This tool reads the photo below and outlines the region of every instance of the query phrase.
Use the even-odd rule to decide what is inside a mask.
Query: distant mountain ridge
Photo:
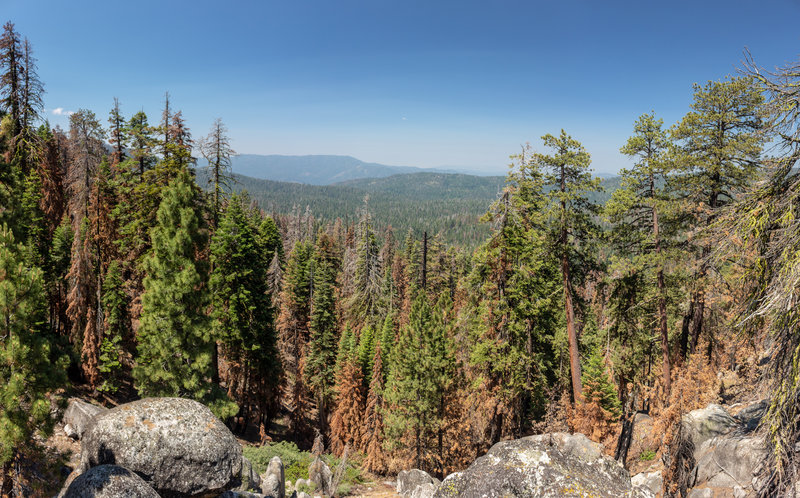
[[[462,173],[486,176],[482,173],[453,169],[422,168],[407,166],[392,166],[376,163],[365,162],[351,156],[327,155],[304,155],[300,156],[241,154],[232,158],[232,171],[237,174],[253,178],[285,182],[293,182],[314,185],[330,185],[363,178],[382,178],[400,174],[424,173]],[[203,167],[208,163],[201,160],[198,166]]]

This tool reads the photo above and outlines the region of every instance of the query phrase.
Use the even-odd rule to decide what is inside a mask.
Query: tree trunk
[[[13,487],[12,467],[15,457],[15,452],[9,460],[3,465],[2,470],[2,483],[0,486],[0,497],[4,498],[9,496],[10,498]]]
[[[576,404],[583,403],[581,376],[581,369],[573,306],[570,279],[569,265],[565,254],[562,258],[562,270],[564,290],[567,331],[569,346],[571,377],[573,392],[573,397]]]
[[[659,293],[658,302],[659,325],[661,338],[663,370],[664,396],[665,401],[668,400],[671,388],[671,367],[666,304],[666,291],[664,277],[663,263],[661,260],[661,244],[659,232],[658,212],[654,207],[653,212],[653,228],[656,256],[658,260],[657,284]],[[651,179],[651,188],[654,185]]]

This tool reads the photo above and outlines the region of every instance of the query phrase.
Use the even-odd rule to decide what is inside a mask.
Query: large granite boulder
[[[68,406],[63,416],[64,430],[67,436],[76,439],[81,439],[89,425],[96,416],[109,410],[100,406],[87,403],[77,398],[72,398],[69,402]]]
[[[100,465],[91,469],[75,478],[59,496],[66,498],[159,498],[158,494],[141,477],[127,469],[114,465]]]
[[[545,498],[571,496],[591,496],[601,498],[633,497],[642,498],[654,496],[645,488],[632,486],[629,474],[618,462],[603,454],[602,446],[591,441],[582,434],[555,433],[527,437],[495,444],[486,455],[479,458],[465,471],[448,476],[437,489],[435,497],[479,496],[484,497],[532,497]]]
[[[743,496],[755,495],[760,483],[757,477],[767,456],[767,449],[763,440],[759,437],[726,436],[714,438],[704,441],[695,451],[696,468],[692,485],[694,489],[710,489],[715,492],[729,491],[733,492],[738,487]]]
[[[104,464],[116,464],[135,472],[143,478],[162,496],[195,496],[224,491],[237,485],[242,465],[242,450],[232,433],[207,407],[195,401],[181,398],[148,398],[116,407],[94,418],[83,438],[80,470],[84,472],[93,467]]]
[[[410,496],[416,491],[418,487],[426,486],[426,490],[432,487],[434,490],[440,483],[440,481],[421,470],[415,469],[405,471],[401,471],[398,475],[396,489],[397,493],[404,496]]]

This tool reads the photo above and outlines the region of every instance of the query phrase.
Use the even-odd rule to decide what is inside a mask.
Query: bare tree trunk
[[[658,291],[659,295],[658,300],[659,325],[661,338],[663,370],[664,396],[665,402],[669,397],[671,386],[671,367],[666,304],[666,291],[664,277],[663,263],[660,259],[661,255],[661,243],[659,231],[658,211],[653,207],[653,231],[655,246],[656,256],[658,260],[657,283]],[[651,176],[651,193],[654,189],[654,181]]]

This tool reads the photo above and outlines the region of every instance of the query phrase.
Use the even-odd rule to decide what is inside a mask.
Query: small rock
[[[239,477],[240,485],[231,491],[250,492],[248,491],[259,492],[261,489],[261,479],[251,462],[246,457],[242,457],[242,468]]]
[[[410,498],[432,498],[436,492],[437,486],[432,483],[424,483],[416,487],[410,495]]]
[[[296,481],[294,489],[297,490],[301,490],[301,488],[305,488],[311,490],[315,489],[315,484],[309,480],[300,478]]]
[[[434,488],[440,484],[440,481],[431,476],[427,473],[421,470],[415,469],[405,471],[401,471],[397,477],[397,493],[406,496],[411,496],[419,485],[430,484],[434,486]]]
[[[89,426],[96,416],[109,410],[100,406],[90,404],[76,398],[71,399],[62,419],[64,423],[64,430],[67,436],[76,439],[81,439]]]
[[[269,498],[262,494],[245,491],[230,490],[218,496],[218,498]]]
[[[93,468],[75,478],[69,485],[66,490],[59,495],[65,498],[159,498],[158,494],[139,476],[127,469],[114,465],[101,465]]]
[[[278,456],[274,456],[270,461],[261,481],[261,491],[264,495],[271,496],[274,498],[285,498],[286,491],[285,484],[286,486],[285,480],[283,463]]]
[[[317,455],[309,468],[309,480],[315,485],[315,489],[319,490],[323,495],[332,496],[335,490],[332,489],[332,483],[333,475],[327,464]]]

